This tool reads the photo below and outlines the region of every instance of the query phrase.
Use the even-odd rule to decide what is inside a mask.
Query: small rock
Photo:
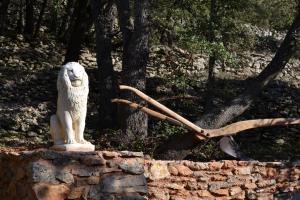
[[[93,156],[89,156],[84,158],[83,158],[82,162],[87,165],[89,166],[96,165],[104,165],[106,164],[106,160],[104,158]]]
[[[133,174],[140,174],[144,173],[144,164],[143,159],[139,158],[133,158],[131,159],[124,159],[118,164],[119,168],[120,168],[125,172],[127,172]]]
[[[235,174],[240,175],[250,175],[251,173],[251,167],[237,167],[235,170]]]
[[[156,180],[166,178],[170,176],[170,173],[169,173],[167,165],[161,164],[163,163],[155,162],[154,162],[150,168],[149,171],[150,175],[149,173],[149,178],[152,180]]]
[[[233,187],[229,189],[229,193],[232,197],[233,196],[241,192],[243,190],[239,187]]]
[[[66,199],[67,196],[70,190],[65,184],[53,185],[46,183],[39,183],[35,185],[34,185],[33,189],[36,195],[37,199],[50,200],[59,200]]]
[[[144,157],[143,152],[135,152],[125,151],[121,151],[120,153],[122,157],[143,157],[143,155]]]
[[[59,173],[58,171],[58,175],[57,173],[55,177],[57,177],[55,178],[65,183],[70,184],[74,183],[74,178],[72,174],[66,171],[60,171]]]
[[[257,185],[254,183],[245,183],[243,187],[243,188],[248,189],[253,189],[257,188]]]
[[[144,197],[139,195],[125,195],[127,196],[123,196],[119,199],[122,200],[148,200]]]
[[[39,135],[35,132],[31,131],[26,134],[30,137],[37,137]]]
[[[166,187],[171,189],[178,190],[182,190],[184,187],[185,186],[174,183],[169,183],[171,184],[167,184]]]
[[[188,176],[194,173],[193,172],[192,170],[191,170],[187,167],[183,165],[177,165],[174,167],[178,170],[178,174],[184,176]]]
[[[103,151],[103,155],[104,157],[113,158],[121,156],[121,154],[117,152]]]
[[[87,184],[94,185],[95,185],[99,183],[100,178],[97,176],[90,176],[87,181],[89,183]]]
[[[282,139],[277,139],[276,142],[277,144],[282,145],[286,142]]]
[[[269,180],[262,180],[257,183],[257,186],[261,188],[268,186],[270,186],[276,184],[276,181],[273,179]]]
[[[229,194],[229,190],[227,189],[219,189],[215,190],[210,190],[211,193],[218,196],[228,196]]]
[[[127,175],[121,174],[123,175],[112,174],[114,175],[108,175],[101,178],[100,183],[100,187],[97,185],[95,185],[96,189],[97,189],[101,188],[101,192],[106,193],[136,193],[134,192],[146,194],[147,193],[146,180],[144,176],[145,175]]]
[[[80,187],[76,187],[72,188],[70,193],[68,195],[68,199],[79,199],[82,195],[84,191],[86,188],[87,187],[81,186]]]
[[[176,167],[172,166],[168,166],[168,169],[171,175],[177,176],[178,175],[178,171]]]
[[[214,171],[217,170],[221,169],[224,164],[225,163],[215,161],[211,161],[213,162],[210,162],[209,166],[210,170]]]

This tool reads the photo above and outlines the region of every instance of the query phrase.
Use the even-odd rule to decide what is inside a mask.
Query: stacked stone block
[[[300,189],[300,163],[267,162],[269,163],[254,161],[236,161],[232,160],[205,162],[177,161],[162,161],[146,160],[145,168],[145,172],[148,182],[148,195],[149,199],[158,200],[183,200],[187,199],[192,200],[210,200],[248,199],[269,200],[278,199],[290,199],[294,190]]]
[[[8,154],[2,153],[0,159],[0,199],[15,200],[15,199],[26,200],[32,200],[36,199],[43,200],[83,199],[96,200],[102,199],[105,200],[115,200],[119,199],[126,200],[144,200],[147,192],[146,180],[144,176],[144,161],[142,153],[125,151],[121,152],[110,152],[106,151],[100,152],[78,153],[70,152],[58,152],[43,150],[32,152],[25,152],[18,154]]]
[[[295,197],[295,191],[300,189],[300,163],[294,162],[274,162],[240,161],[231,160],[204,162],[180,161],[158,161],[150,159],[145,160],[142,153],[123,151],[119,152],[101,151],[85,153],[75,152],[58,152],[46,150],[35,150],[37,151],[14,153],[0,153],[0,200],[61,200],[65,199],[76,200],[193,200],[218,200],[241,199],[257,200],[280,199],[284,200],[293,198],[298,200],[300,197]]]

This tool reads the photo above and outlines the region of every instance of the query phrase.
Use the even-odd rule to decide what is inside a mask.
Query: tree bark
[[[214,48],[213,48],[210,57],[209,55],[208,70],[208,75],[206,87],[206,92],[205,96],[206,96],[205,110],[211,110],[212,106],[212,99],[215,79],[214,74],[214,70],[216,59],[216,53]],[[208,40],[212,46],[216,41],[215,32],[217,13],[217,0],[211,0],[210,3],[210,28],[209,32],[210,32]]]
[[[78,1],[77,3],[77,7],[79,12],[77,12],[77,16],[74,18],[75,22],[69,39],[68,44],[67,50],[64,63],[70,62],[73,61],[77,62],[79,59],[82,42],[83,39],[86,32],[88,31],[92,24],[92,19],[90,6],[88,2],[86,1]]]
[[[25,20],[24,34],[29,37],[33,36],[34,26],[34,0],[26,0],[25,3],[26,5]]]
[[[117,123],[117,105],[110,101],[117,96],[117,82],[115,73],[113,67],[111,51],[112,51],[112,31],[113,21],[115,17],[114,10],[114,6],[112,1],[106,1],[92,0],[92,10],[93,16],[96,32],[96,39],[97,61],[99,73],[99,112],[100,122],[99,124],[101,129],[110,128],[114,128]]]
[[[63,38],[65,32],[68,28],[68,22],[71,17],[73,8],[74,6],[74,0],[68,0],[67,3],[65,10],[65,14],[64,15],[60,26],[58,30],[58,38]]]
[[[58,13],[55,3],[58,3],[54,1],[50,1],[50,16],[51,14],[50,18],[51,16],[50,20],[49,29],[52,33],[56,35],[57,31],[58,17]]]
[[[41,27],[41,25],[45,11],[45,9],[47,5],[47,0],[43,0],[43,2],[40,12],[36,26],[34,34],[34,38],[36,38],[38,36],[40,27]]]
[[[149,55],[149,46],[148,42],[149,36],[148,17],[149,5],[149,0],[136,0],[134,3],[135,14],[134,19],[134,30],[131,32],[129,16],[130,11],[129,0],[119,2],[119,14],[121,30],[123,35],[123,58],[122,83],[136,88],[142,91],[145,90],[146,80],[146,66]],[[143,112],[134,110],[134,109],[125,107],[122,110],[121,126],[125,136],[124,143],[128,144],[133,141],[137,137],[144,137],[147,135],[148,123],[148,116]],[[122,96],[130,101],[142,103],[145,103],[129,92],[124,92],[124,96]]]
[[[0,0],[0,34],[2,34],[6,27],[7,23],[7,16],[8,8],[10,1],[11,0]]]
[[[276,78],[276,77],[286,65],[299,46],[299,42],[297,40],[297,36],[299,39],[300,25],[300,14],[298,14],[286,35],[286,36],[276,53],[272,60],[262,72],[256,77],[245,91],[240,95],[234,99],[225,106],[221,108],[216,109],[206,114],[200,119],[195,123],[202,128],[218,128],[223,126],[230,121],[236,117],[244,113],[248,109],[255,98],[270,82]],[[183,159],[189,152],[188,150],[194,147],[198,143],[195,137],[184,136],[184,137],[176,138],[172,138],[168,144],[164,144],[164,148],[161,148],[159,153],[163,154],[167,157],[171,157],[174,159]],[[176,153],[174,158],[174,152]],[[177,144],[182,143],[179,145]]]
[[[22,33],[23,31],[23,23],[24,25],[23,20],[24,22],[23,17],[23,0],[20,0],[19,3],[18,7],[19,5],[18,17],[16,31],[18,33]]]

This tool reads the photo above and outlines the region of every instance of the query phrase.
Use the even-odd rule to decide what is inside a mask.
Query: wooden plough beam
[[[117,98],[112,100],[112,102],[121,104],[125,104],[134,109],[140,110],[148,114],[161,120],[166,120],[174,124],[179,125],[183,125],[194,133],[197,138],[201,140],[214,137],[229,135],[235,134],[242,131],[250,129],[269,126],[286,125],[296,124],[300,124],[300,119],[294,118],[280,118],[262,119],[258,119],[241,121],[216,129],[204,129],[196,125],[168,108],[137,89],[129,86],[124,85],[120,85],[120,90],[128,90],[133,92],[142,99],[151,104],[166,114],[163,114],[145,107],[133,102],[123,99],[119,99]]]

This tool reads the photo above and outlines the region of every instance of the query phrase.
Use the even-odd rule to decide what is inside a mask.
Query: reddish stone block
[[[42,200],[63,200],[67,197],[70,190],[65,184],[51,185],[52,184],[43,183],[39,183],[35,185],[34,185],[33,189],[36,195],[37,199]]]
[[[178,170],[178,174],[184,176],[188,176],[194,173],[193,172],[193,171],[187,167],[183,165],[177,165],[174,167]]]
[[[218,189],[216,190],[210,190],[210,191],[213,195],[220,196],[229,196],[229,189]]]
[[[224,164],[223,162],[222,162],[213,161],[209,163],[209,169],[213,171],[214,171],[218,170],[222,168]]]

